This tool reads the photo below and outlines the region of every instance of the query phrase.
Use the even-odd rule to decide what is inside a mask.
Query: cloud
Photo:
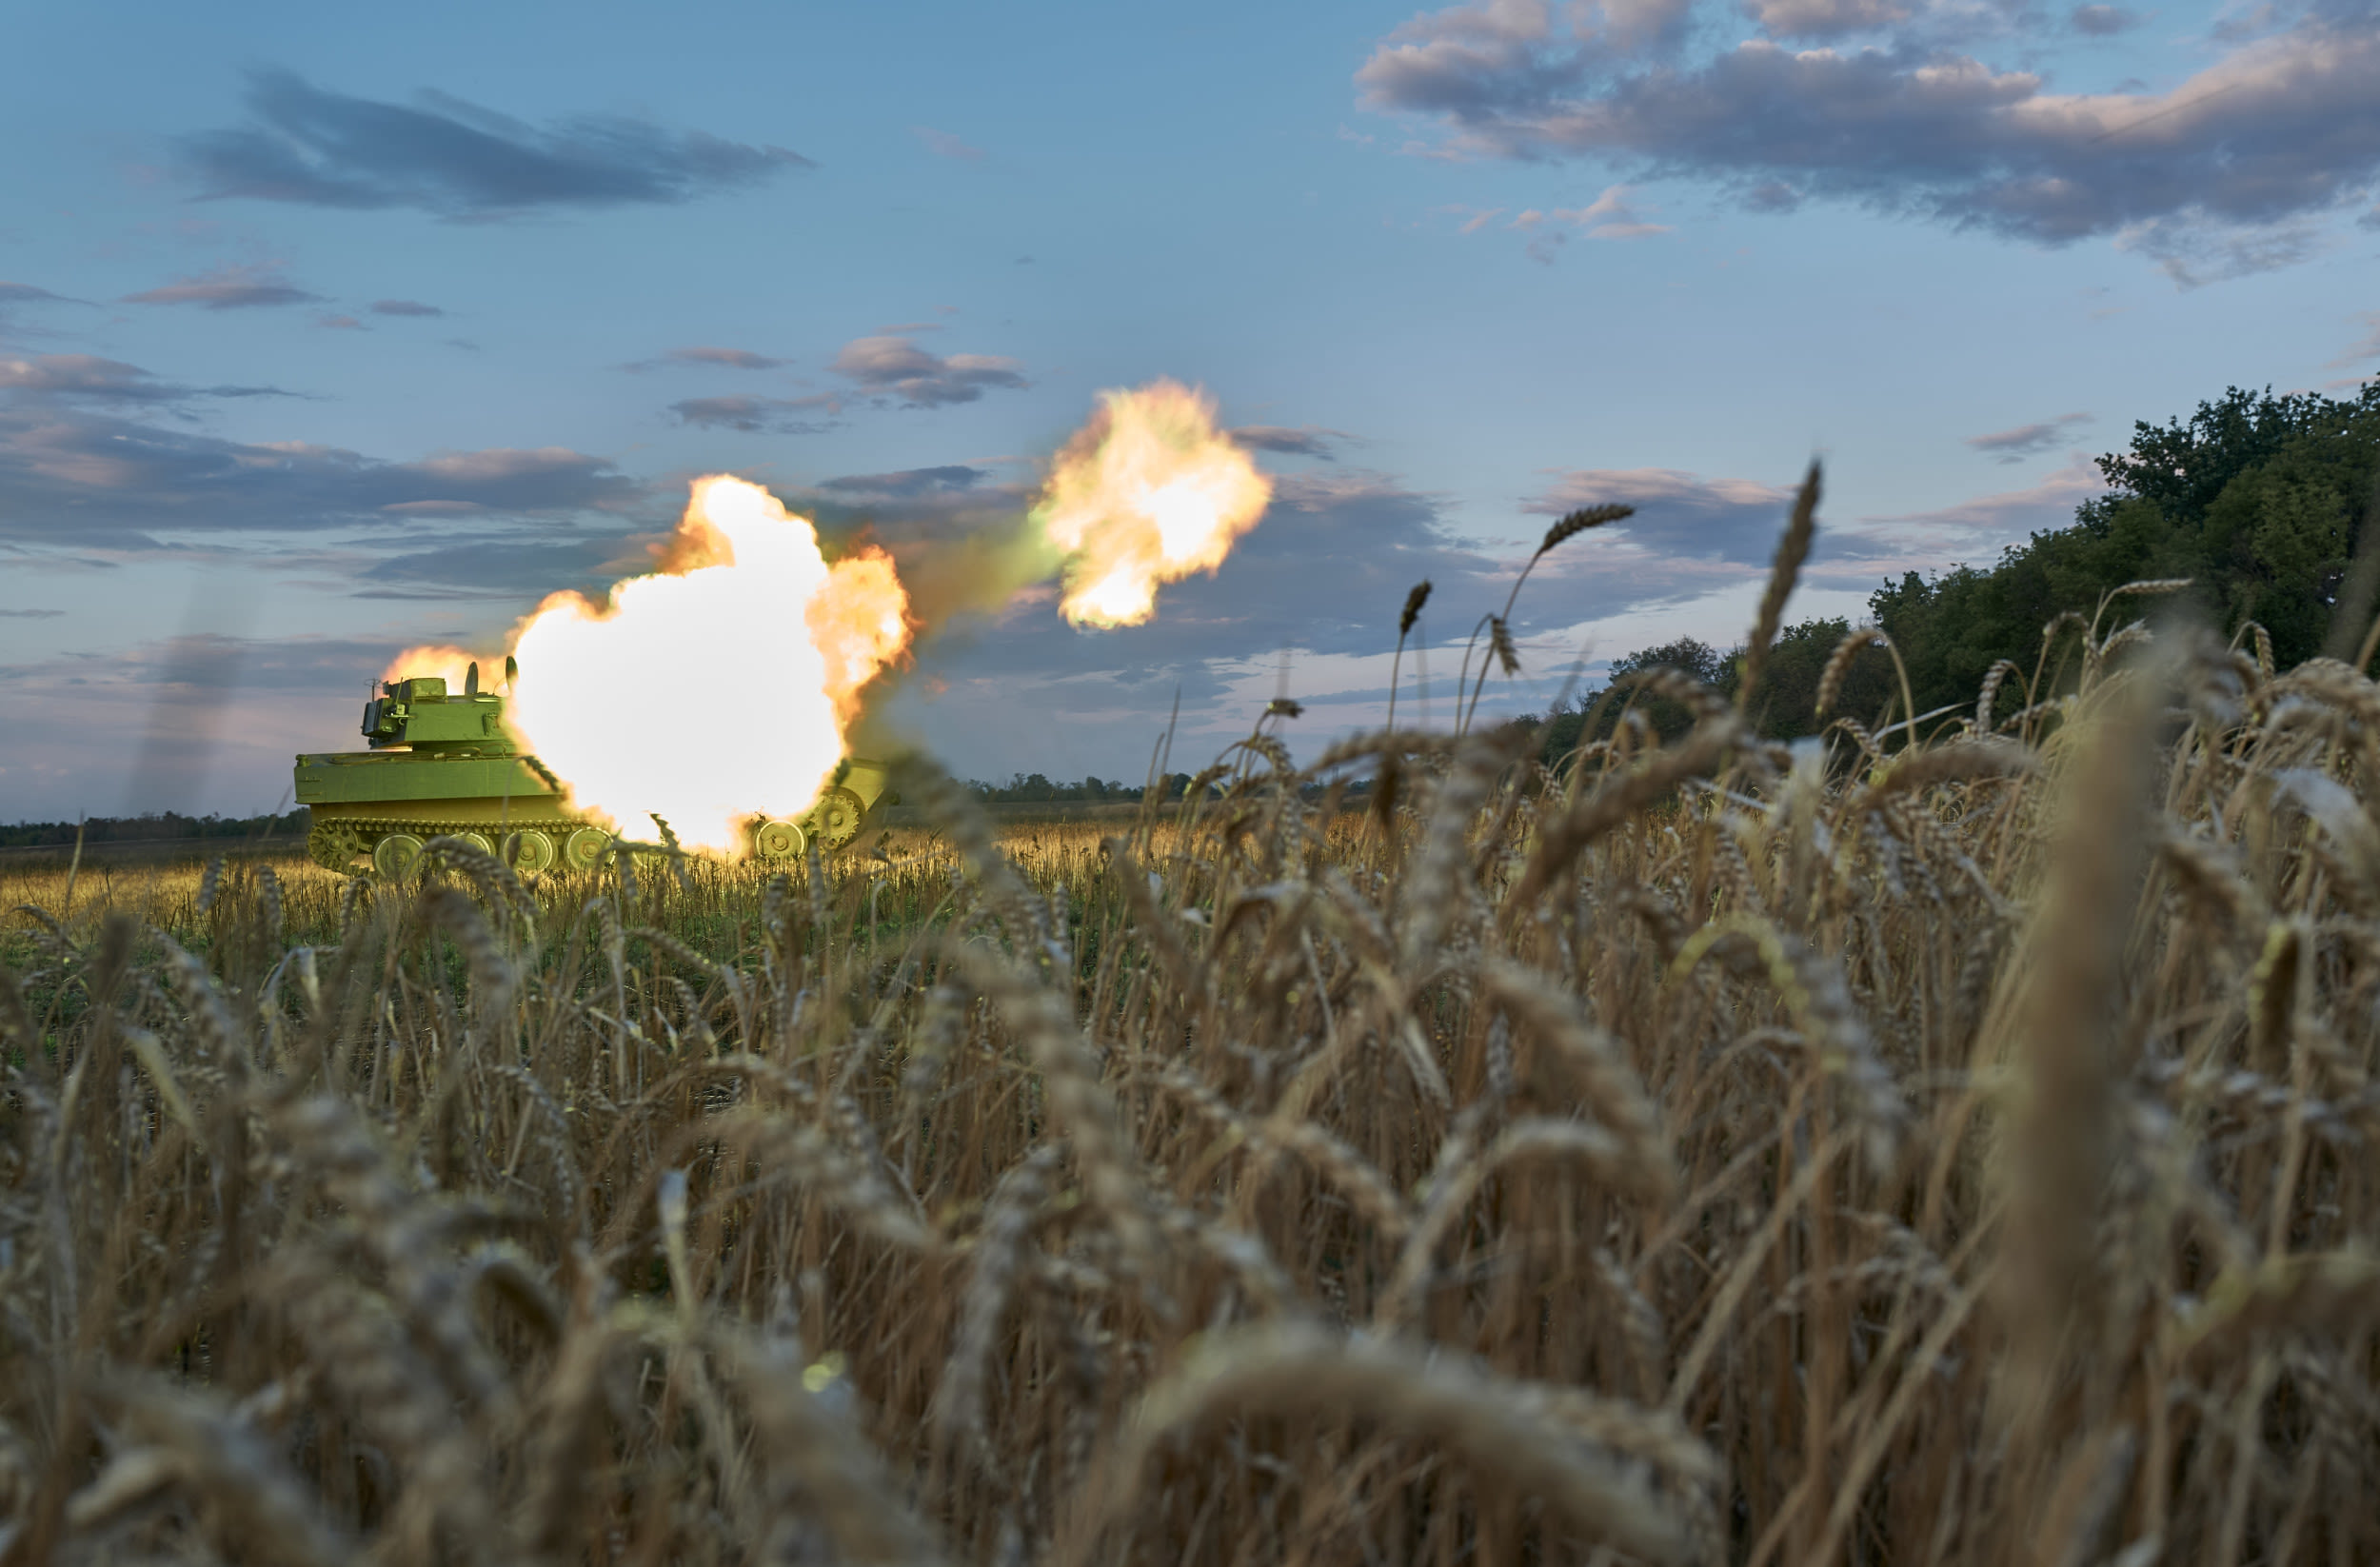
[[[983,162],[987,155],[982,149],[970,145],[956,135],[922,126],[912,127],[914,133],[924,147],[936,156],[956,161],[974,163]]]
[[[749,433],[766,432],[796,435],[823,433],[837,427],[833,423],[797,417],[803,411],[833,407],[832,400],[814,397],[783,399],[745,395],[729,395],[683,400],[668,406],[681,424],[696,427],[730,429]]]
[[[436,91],[422,92],[412,107],[323,91],[286,69],[251,72],[244,96],[248,123],[180,136],[175,146],[183,169],[199,185],[201,199],[244,198],[347,208],[414,208],[453,218],[486,218],[545,208],[592,208],[643,204],[674,204],[753,186],[813,163],[797,152],[772,145],[753,146],[625,117],[583,115],[536,127]]]
[[[792,363],[787,359],[766,356],[749,350],[718,347],[690,347],[670,349],[656,358],[631,363],[621,367],[638,373],[671,366],[695,366],[708,367],[723,367],[755,371],[780,367]]]
[[[1838,200],[2047,246],[2107,237],[2152,257],[2183,286],[2291,264],[2321,248],[2321,225],[2370,201],[2380,168],[2380,10],[2359,3],[2313,7],[2271,33],[2232,42],[2211,64],[2164,91],[2059,92],[2032,69],[1997,69],[1948,41],[1967,8],[1932,8],[1878,45],[1790,50],[1764,36],[1693,57],[1674,31],[1615,27],[1610,8],[1557,24],[1546,7],[1503,0],[1434,12],[1389,33],[1356,75],[1365,108],[1433,118],[1446,133],[1419,150],[1448,158],[1594,159],[1646,178],[1697,178],[1773,210],[1784,196]],[[1785,18],[1884,14],[1861,0],[1780,0]]]
[[[80,303],[35,286],[0,280],[0,307],[24,304],[44,303]]]
[[[1356,438],[1343,431],[1313,426],[1244,426],[1228,430],[1230,437],[1243,446],[1286,455],[1303,456],[1327,461],[1337,461],[1337,444],[1353,442]]]
[[[119,361],[85,354],[62,354],[0,359],[0,390],[14,393],[19,404],[37,404],[53,400],[70,400],[100,404],[176,404],[199,397],[232,398],[294,395],[273,387],[230,386],[197,387],[163,381],[146,369]]]
[[[348,330],[368,330],[356,316],[345,314],[327,314],[318,317],[316,324],[323,328]]]
[[[1742,9],[1772,36],[1782,38],[1830,38],[1851,32],[1881,29],[1909,19],[1911,9],[1895,0],[1748,0]]]
[[[358,572],[354,598],[448,600],[464,596],[499,600],[533,599],[569,588],[597,595],[620,577],[651,570],[653,562],[645,546],[660,537],[633,532],[576,532],[494,539],[471,532],[387,558]]]
[[[50,608],[27,608],[23,609],[0,608],[0,618],[36,620],[62,618],[66,611]]]
[[[1548,563],[1566,592],[1580,577],[1625,584],[1620,609],[1637,609],[1766,578],[1795,496],[1795,486],[1657,468],[1567,470],[1550,488],[1523,503],[1523,511],[1551,517],[1607,501],[1635,505],[1638,514],[1564,545]],[[1801,581],[1814,588],[1872,589],[1880,578],[1911,570],[1937,570],[1959,560],[1994,559],[2003,545],[2037,529],[2070,526],[2075,505],[2105,487],[2089,463],[2079,461],[2027,490],[1981,497],[1930,513],[1844,518],[1821,506],[1817,539]]]
[[[437,318],[446,316],[447,312],[440,307],[420,302],[402,299],[385,299],[373,303],[369,307],[372,313],[385,316],[413,318]]]
[[[2380,356],[2380,311],[2359,312],[2355,318],[2366,329],[2363,336],[2338,356],[2326,364],[2327,368],[2348,368]]]
[[[1439,208],[1436,210],[1460,218],[1458,232],[1464,235],[1474,234],[1485,228],[1497,217],[1502,215],[1509,208],[1481,208],[1460,204]]]
[[[1879,540],[1931,535],[1936,542],[1931,551],[1939,565],[1960,560],[1991,564],[2005,545],[2018,543],[2033,532],[2073,526],[2075,508],[2083,502],[2107,492],[2105,480],[2091,458],[2077,455],[2059,470],[2025,488],[1979,496],[1928,512],[1861,518],[1856,526]]]
[[[1550,265],[1574,229],[1595,239],[1620,240],[1649,237],[1673,232],[1672,228],[1648,221],[1625,201],[1630,187],[1617,185],[1605,188],[1592,203],[1577,208],[1524,209],[1504,227],[1532,234],[1526,249],[1532,259]],[[1463,228],[1469,233],[1478,226],[1478,219]]]
[[[945,465],[883,473],[846,476],[825,480],[817,486],[823,492],[864,502],[910,503],[926,496],[972,493],[991,475],[987,468],[967,465]]]
[[[2101,4],[2090,4],[2076,7],[2070,14],[2069,23],[2077,32],[2093,37],[2112,36],[2138,26],[2144,18],[2137,13],[2116,6]]]
[[[1795,495],[1794,486],[1738,478],[1704,479],[1688,471],[1661,468],[1560,470],[1553,486],[1522,503],[1523,512],[1555,517],[1587,506],[1615,503],[1635,506],[1638,515],[1597,531],[1636,541],[1641,547],[1664,556],[1714,558],[1742,565],[1764,565],[1772,557],[1778,530]]]
[[[11,693],[10,746],[0,750],[0,800],[28,819],[72,819],[79,814],[168,809],[241,815],[268,810],[288,799],[292,753],[361,749],[354,724],[364,685],[403,645],[400,639],[302,637],[278,640],[201,634],[147,642],[115,652],[78,651],[0,668]]]
[[[305,443],[241,443],[77,408],[56,398],[32,405],[0,407],[0,544],[86,551],[158,549],[160,537],[181,534],[283,534],[356,526],[400,539],[426,503],[484,512],[491,522],[630,510],[645,498],[646,488],[603,459],[563,447],[442,452],[406,463]]]
[[[123,302],[160,305],[196,305],[211,310],[272,307],[318,302],[322,297],[289,284],[279,268],[268,265],[239,265],[224,267],[139,293],[124,296]]]
[[[2070,412],[2043,421],[2001,431],[1967,438],[1964,443],[1972,448],[1994,457],[2002,463],[2015,463],[2059,446],[2073,427],[2093,422],[2093,416],[2087,412]]]
[[[978,354],[934,355],[898,334],[855,338],[842,348],[829,367],[871,393],[910,407],[929,407],[977,401],[986,387],[1021,388],[1029,385],[1014,359]]]

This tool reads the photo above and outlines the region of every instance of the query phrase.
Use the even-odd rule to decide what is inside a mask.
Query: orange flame
[[[431,644],[408,647],[393,658],[379,679],[384,683],[417,677],[442,677],[450,691],[460,693],[464,688],[468,666],[475,662],[482,664],[481,678],[492,690],[501,679],[502,657],[490,663],[468,651],[447,645]]]
[[[825,687],[836,707],[839,722],[846,725],[859,713],[859,691],[884,665],[901,656],[911,631],[907,598],[889,553],[871,545],[831,565],[825,588],[810,600],[803,613],[809,635],[824,661]]]
[[[1065,557],[1062,612],[1072,624],[1112,626],[1141,624],[1152,617],[1158,585],[1219,567],[1240,537],[1257,525],[1270,498],[1271,486],[1244,451],[1214,427],[1214,403],[1203,394],[1166,379],[1141,388],[1102,392],[1101,409],[1060,456],[1034,514],[1049,543]]]
[[[511,644],[522,669],[506,720],[526,747],[568,784],[575,807],[637,833],[658,814],[686,845],[730,851],[741,846],[741,823],[754,815],[795,816],[810,807],[845,751],[844,725],[857,712],[859,689],[903,651],[911,631],[906,597],[888,557],[874,548],[828,565],[813,526],[758,486],[718,474],[699,480],[673,541],[657,555],[664,569],[618,583],[600,605],[576,593],[554,593],[517,628]],[[434,661],[468,658],[453,649],[421,648],[400,658],[406,674],[441,672]]]

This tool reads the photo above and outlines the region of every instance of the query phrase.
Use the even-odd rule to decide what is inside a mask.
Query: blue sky
[[[1489,704],[1540,707],[1569,671],[1689,630],[1721,644],[1741,633],[1790,488],[1813,454],[1827,461],[1824,545],[1795,613],[1852,613],[1885,573],[1988,558],[2093,491],[2088,458],[2234,384],[2343,392],[2380,368],[2380,12],[2368,3],[2131,9],[1919,0],[1606,0],[1586,5],[460,7],[38,5],[19,10],[0,76],[0,820],[151,808],[263,810],[286,792],[289,753],[350,744],[356,701],[390,651],[413,641],[492,636],[549,589],[603,584],[674,519],[692,475],[728,470],[767,484],[839,538],[864,525],[922,571],[964,575],[952,541],[1014,515],[1100,389],[1169,376],[1204,386],[1279,481],[1273,510],[1219,575],[1168,589],[1149,627],[1076,632],[1041,598],[941,623],[873,723],[925,744],[962,774],[1139,775],[1180,691],[1184,763],[1240,734],[1287,676],[1302,747],[1379,717],[1397,611],[1414,580],[1439,584],[1425,623],[1440,709],[1458,641],[1563,506],[1610,498],[1640,506],[1633,525],[1567,545],[1520,601],[1527,670]]]

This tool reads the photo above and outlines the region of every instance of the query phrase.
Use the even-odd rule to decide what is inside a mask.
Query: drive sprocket
[[[345,874],[351,871],[353,860],[362,848],[361,837],[355,830],[343,824],[318,823],[310,828],[307,840],[308,853],[315,863],[328,869]]]
[[[866,804],[851,790],[839,785],[827,789],[811,814],[815,839],[823,849],[831,850],[844,846],[858,834],[866,811]]]

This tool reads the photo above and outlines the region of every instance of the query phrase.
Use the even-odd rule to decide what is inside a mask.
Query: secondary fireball
[[[1072,624],[1109,627],[1142,624],[1152,617],[1160,585],[1219,567],[1240,537],[1256,526],[1271,497],[1271,486],[1245,451],[1214,426],[1214,403],[1200,392],[1165,379],[1141,388],[1102,392],[1100,410],[1060,455],[1033,515],[1048,544],[1064,557],[1062,612]]]

